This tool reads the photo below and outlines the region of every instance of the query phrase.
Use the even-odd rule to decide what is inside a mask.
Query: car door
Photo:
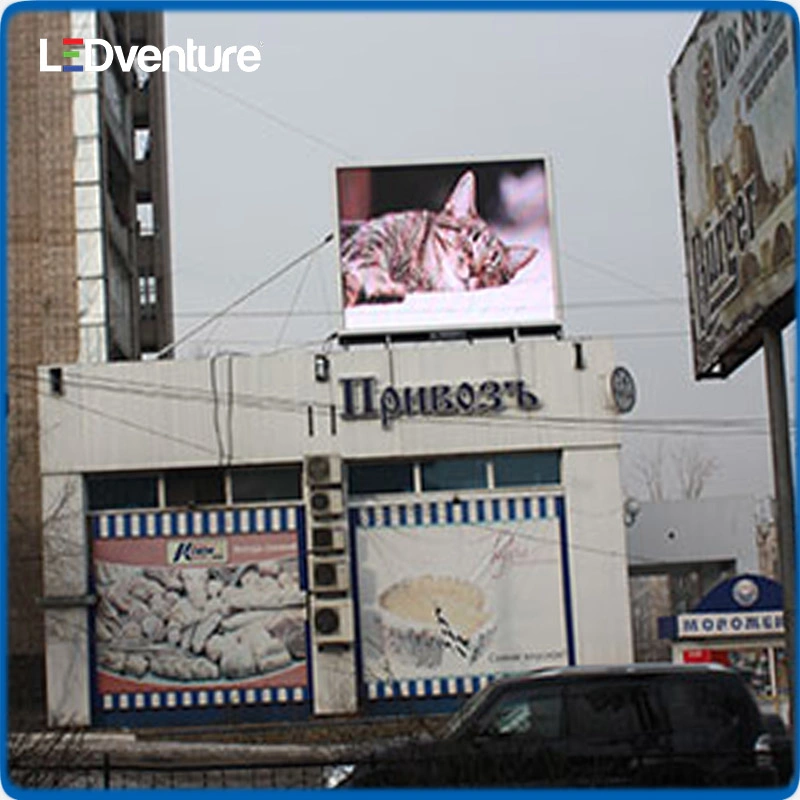
[[[666,746],[663,727],[658,721],[657,698],[652,686],[646,682],[626,678],[621,680],[574,681],[566,688],[566,730],[567,744],[565,769],[568,784],[578,786],[607,786],[636,784],[643,766],[662,758]]]
[[[724,783],[732,776],[754,768],[752,760],[753,746],[757,733],[752,700],[734,677],[726,675],[696,675],[690,679],[666,678],[661,681],[661,690],[667,718],[671,732],[671,747],[674,761],[685,765],[697,775],[697,779],[714,785]]]
[[[502,693],[481,713],[470,733],[462,762],[462,775],[470,777],[460,785],[485,786],[557,785],[563,779],[563,760],[561,756],[563,745],[563,700],[560,685],[535,684],[514,688]]]

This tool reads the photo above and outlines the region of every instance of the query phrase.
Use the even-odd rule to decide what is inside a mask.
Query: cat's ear
[[[477,216],[476,201],[476,181],[473,171],[467,171],[461,177],[445,203],[443,210],[445,214],[458,218],[463,218],[473,216]]]
[[[507,246],[507,255],[510,274],[509,279],[514,276],[528,264],[531,262],[538,252],[538,248],[519,245]]]

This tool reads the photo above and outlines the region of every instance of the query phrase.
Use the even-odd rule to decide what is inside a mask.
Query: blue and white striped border
[[[498,497],[452,501],[420,501],[404,504],[371,505],[358,507],[353,510],[356,525],[363,528],[424,526],[425,525],[479,524],[525,520],[557,518],[556,496],[529,496],[525,497]]]
[[[162,692],[150,692],[102,694],[102,711],[130,711],[210,708],[226,706],[257,705],[284,705],[294,703],[302,703],[308,701],[308,691],[306,687],[278,687],[259,689],[231,689],[181,690]]]
[[[372,681],[367,683],[368,699],[373,700],[414,698],[431,698],[473,694],[482,689],[494,680],[496,676],[492,675],[475,676],[385,681]]]
[[[95,515],[90,518],[92,535],[96,539],[144,538],[217,534],[275,533],[299,531],[302,510],[300,506],[289,507],[282,506],[225,510],[136,512],[129,512]]]

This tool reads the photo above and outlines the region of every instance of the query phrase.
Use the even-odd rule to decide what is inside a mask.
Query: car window
[[[673,735],[673,739],[678,749],[695,749],[701,747],[736,747],[743,717],[746,713],[742,703],[746,698],[730,690],[726,682],[699,677],[691,680],[665,680],[662,687],[665,710]]]
[[[558,737],[561,731],[562,704],[561,693],[557,687],[534,687],[525,691],[508,693],[498,698],[497,702],[485,712],[480,721],[477,730],[479,736],[497,737],[508,736],[531,736],[550,739]]]
[[[654,727],[655,717],[651,692],[646,686],[629,683],[621,684],[602,682],[597,684],[579,685],[572,686],[568,688],[569,736],[586,739],[601,739],[609,741],[631,738]]]
[[[493,696],[497,694],[495,687],[491,687],[471,696],[448,721],[441,736],[446,739],[462,736],[464,732],[471,730],[473,726],[472,720],[481,716],[481,708],[492,706]]]

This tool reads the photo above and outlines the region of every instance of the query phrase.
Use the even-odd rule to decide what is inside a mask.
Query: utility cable
[[[309,259],[302,276],[295,289],[289,309],[285,314],[276,340],[275,347],[280,347],[289,322],[295,311],[296,305],[314,262],[313,254]]]
[[[156,354],[155,358],[160,359],[172,352],[177,346],[183,343],[216,320],[225,315],[231,310],[244,302],[258,292],[275,281],[333,241],[335,235],[331,232],[319,243],[274,272],[236,299],[191,329],[171,343],[163,348]]]
[[[199,78],[195,75],[187,73],[179,73],[190,79],[194,83],[216,93],[265,118],[288,131],[299,135],[307,140],[332,151],[351,160],[355,160],[357,158],[340,147],[288,121],[231,91],[225,90],[205,80]]]

